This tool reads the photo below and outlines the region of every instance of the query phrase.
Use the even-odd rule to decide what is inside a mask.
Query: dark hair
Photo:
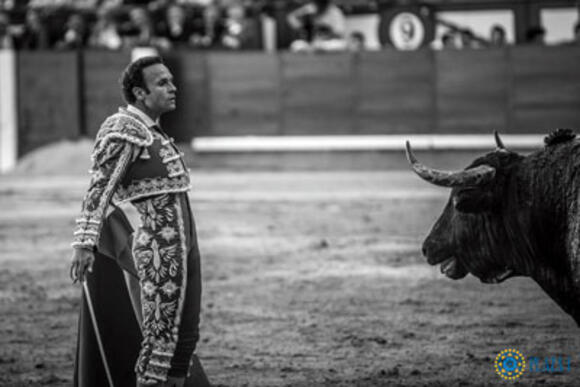
[[[136,97],[133,93],[133,88],[138,87],[142,88],[146,91],[149,92],[145,83],[143,72],[144,68],[157,64],[163,64],[162,58],[158,56],[146,56],[134,61],[127,66],[123,72],[120,81],[124,98],[127,103],[133,103],[136,101]]]
[[[504,36],[506,35],[506,31],[505,30],[502,26],[496,24],[492,26],[491,33],[496,32]]]
[[[539,26],[531,26],[526,32],[526,41],[528,42],[532,42],[537,39],[542,38],[543,38],[545,34],[545,30],[543,27]]]
[[[364,42],[366,38],[364,34],[360,31],[353,31],[350,36],[352,37],[350,38],[357,40],[361,42]]]
[[[331,4],[331,0],[314,0],[314,4],[316,5],[317,11],[316,11],[318,15],[322,14],[323,13],[328,9]]]

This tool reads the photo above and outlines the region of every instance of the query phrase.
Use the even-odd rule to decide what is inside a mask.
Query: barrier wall
[[[367,53],[355,58],[355,124],[353,131],[360,134],[376,134],[429,133],[433,131],[437,115],[436,102],[436,90],[435,53],[429,50],[412,52],[391,51],[378,53]]]
[[[82,89],[80,97],[82,101],[82,120],[79,125],[79,129],[80,133],[91,137],[95,136],[104,118],[116,110],[123,102],[119,81],[120,73],[130,60],[130,54],[105,51],[88,51],[83,54]]]
[[[81,93],[79,86],[80,75],[79,70],[79,56],[74,52],[28,52],[18,54],[17,59],[18,119],[18,153],[21,155],[39,146],[66,138],[75,138],[79,136],[82,124],[80,115]]]
[[[560,127],[580,128],[579,118],[580,114],[580,72],[578,66],[580,62],[580,52],[579,48],[561,47],[552,48],[546,53],[530,47],[511,51],[510,61],[513,74],[510,106],[507,110],[511,115],[511,126],[520,130],[524,128],[540,129],[552,128],[556,125]]]
[[[166,62],[174,73],[179,91],[178,110],[164,117],[164,128],[179,141],[187,142],[196,136],[393,134],[487,134],[496,128],[504,133],[544,133],[558,127],[580,128],[580,72],[576,69],[580,59],[580,48],[570,47],[516,47],[488,50],[398,52],[392,51],[317,55],[178,51],[166,55]],[[18,52],[19,150],[21,154],[47,142],[84,135],[93,136],[104,117],[113,112],[122,101],[118,83],[119,75],[131,56],[125,52],[88,52],[80,53],[58,52]]]
[[[211,106],[212,100],[209,85],[211,77],[208,68],[207,59],[203,53],[188,51],[179,51],[165,57],[165,61],[174,74],[176,85],[178,89],[178,98],[176,111],[163,117],[162,125],[178,142],[189,142],[193,136],[211,135],[212,121],[212,113]]]

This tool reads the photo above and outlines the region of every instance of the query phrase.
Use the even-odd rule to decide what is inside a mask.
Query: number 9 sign
[[[428,8],[423,7],[419,9],[400,9],[390,10],[382,14],[379,26],[379,39],[382,45],[391,45],[400,50],[415,50],[426,45],[433,39],[434,31],[434,24]]]

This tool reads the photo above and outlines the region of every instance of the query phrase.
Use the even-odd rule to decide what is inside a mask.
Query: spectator
[[[10,25],[10,20],[8,14],[0,10],[0,49],[11,49],[15,48],[14,39],[9,29]]]
[[[463,49],[476,49],[481,47],[472,30],[468,29],[462,29],[459,34],[461,45],[459,46]]]
[[[174,47],[185,46],[192,44],[193,28],[194,27],[191,21],[187,16],[185,10],[180,5],[174,4],[168,6],[165,11],[165,17],[163,21],[161,21],[158,27],[158,33],[160,38],[165,38],[170,45]]]
[[[528,29],[526,33],[526,43],[534,45],[544,45],[545,30],[543,27],[539,26],[533,26]]]
[[[13,3],[17,0],[0,0],[0,12],[3,11],[8,11],[13,9],[15,4]]]
[[[97,12],[97,21],[94,26],[89,41],[89,46],[96,48],[103,48],[111,50],[116,50],[121,48],[123,43],[122,39],[118,31],[118,24],[116,18],[115,9],[110,6],[101,6]]]
[[[129,10],[129,21],[123,25],[120,29],[124,39],[124,44],[129,47],[150,46],[155,45],[155,33],[151,19],[146,9],[141,7],[137,7]]]
[[[49,35],[47,27],[38,9],[29,8],[26,13],[25,22],[22,33],[18,40],[18,48],[27,50],[44,49],[49,48]]]
[[[349,36],[348,44],[347,46],[349,51],[356,52],[364,51],[366,48],[366,40],[365,36],[362,32],[358,31],[353,31]]]
[[[295,51],[308,51],[313,50],[332,51],[345,49],[347,45],[345,40],[346,20],[342,11],[330,0],[314,0],[289,13],[287,17],[288,24],[299,34],[300,38],[291,44],[291,49]]]
[[[506,34],[505,29],[501,26],[496,24],[492,26],[490,34],[490,41],[489,43],[490,47],[502,47],[506,45],[507,44],[506,39]]]
[[[215,2],[211,2],[204,7],[202,13],[203,26],[196,32],[194,39],[194,45],[202,47],[214,47],[220,44],[224,31],[224,25],[219,6]]]
[[[99,7],[100,8],[114,9],[118,9],[120,7],[124,4],[124,1],[122,0],[101,0]]]
[[[441,40],[441,48],[444,49],[456,49],[458,48],[456,36],[452,31],[447,31],[442,35]]]
[[[223,21],[221,36],[221,43],[224,48],[231,49],[240,49],[257,48],[258,46],[257,28],[253,20],[247,16],[245,7],[239,2],[233,2],[226,7],[226,15]]]
[[[147,10],[150,16],[150,18],[154,26],[158,26],[165,21],[166,17],[167,10],[170,5],[178,3],[174,0],[153,0],[144,5],[143,5]]]
[[[55,47],[62,49],[78,49],[83,48],[87,45],[89,31],[86,24],[85,20],[81,14],[74,13],[69,16],[65,26],[65,30]]]

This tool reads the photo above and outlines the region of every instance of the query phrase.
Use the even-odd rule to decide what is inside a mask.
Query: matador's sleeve
[[[133,156],[135,145],[129,142],[121,140],[108,141],[104,150],[93,156],[92,175],[88,191],[83,200],[81,216],[76,221],[77,225],[74,234],[74,239],[72,246],[76,248],[82,247],[92,249],[98,243],[103,220],[108,206],[111,201],[117,185],[124,173]]]

